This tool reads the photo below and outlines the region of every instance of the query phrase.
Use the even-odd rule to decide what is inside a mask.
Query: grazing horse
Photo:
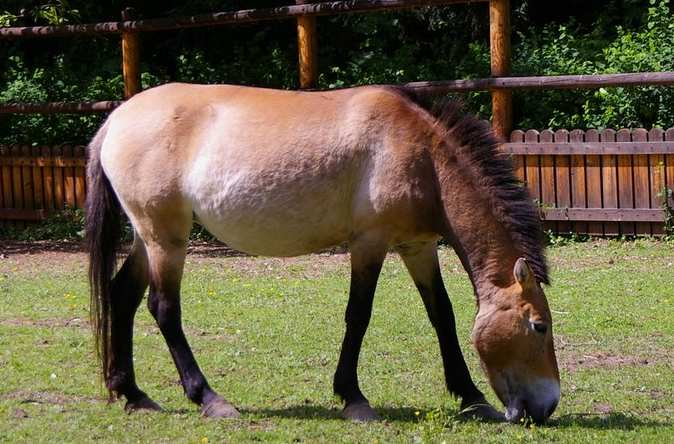
[[[193,215],[215,236],[239,251],[262,256],[293,256],[311,253],[341,243],[349,243],[351,267],[350,293],[345,317],[346,329],[334,379],[334,392],[344,400],[343,416],[360,422],[378,418],[359,386],[357,368],[360,349],[370,318],[377,279],[388,250],[398,251],[418,289],[439,341],[447,388],[468,415],[485,419],[503,419],[474,384],[459,346],[452,307],[442,281],[436,242],[444,237],[456,251],[474,286],[478,308],[471,337],[491,385],[506,408],[505,418],[514,423],[526,416],[542,422],[554,411],[560,395],[558,370],[553,345],[551,316],[541,284],[548,281],[538,214],[525,188],[515,179],[509,160],[497,150],[497,141],[482,122],[462,115],[451,103],[435,116],[403,89],[373,86],[324,92],[297,92],[222,85],[167,84],[136,95],[113,112],[89,145],[87,231],[90,260],[92,319],[104,380],[111,397],[125,396],[127,410],[160,409],[136,384],[132,356],[133,317],[149,285],[148,307],[166,341],[188,398],[208,417],[237,417],[239,411],[211,388],[197,364],[181,326],[180,286]],[[135,232],[130,254],[115,275],[122,211],[128,216]]]

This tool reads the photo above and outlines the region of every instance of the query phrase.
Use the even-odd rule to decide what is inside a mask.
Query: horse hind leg
[[[160,406],[150,399],[136,384],[133,362],[133,324],[136,311],[148,286],[148,263],[145,247],[136,234],[130,253],[112,281],[110,311],[111,322],[110,339],[110,356],[107,382],[107,387],[112,394],[124,396],[127,400],[125,408],[128,412],[139,410],[161,410]]]
[[[162,236],[155,231],[154,240],[146,243],[150,268],[150,288],[148,300],[148,308],[156,321],[166,342],[179,374],[185,394],[193,402],[201,406],[202,415],[209,417],[217,417],[234,418],[239,416],[239,412],[229,403],[217,394],[209,385],[198,365],[183,331],[181,319],[180,294],[180,286],[186,252],[186,247],[189,230],[189,224],[187,230],[178,237],[165,237],[166,240],[159,240]]]

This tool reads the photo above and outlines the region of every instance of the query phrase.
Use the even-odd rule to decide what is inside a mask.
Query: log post
[[[511,67],[510,20],[510,0],[490,0],[490,41],[491,63],[491,75],[494,77],[509,76]],[[492,89],[492,125],[496,134],[505,140],[509,140],[509,134],[512,129],[512,92],[504,89]]]
[[[301,89],[317,88],[318,74],[318,52],[316,26],[316,16],[298,16],[297,21],[298,47],[299,63],[299,81]],[[310,3],[312,0],[296,0],[296,4],[303,4]]]
[[[124,86],[124,97],[127,99],[141,91],[140,70],[139,34],[136,32],[122,32],[122,62]],[[135,15],[133,8],[126,8],[122,13],[122,21],[133,20]]]

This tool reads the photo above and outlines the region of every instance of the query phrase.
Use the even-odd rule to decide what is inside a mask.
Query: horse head
[[[482,366],[493,389],[506,408],[506,418],[511,422],[518,422],[526,416],[530,417],[536,422],[543,422],[554,412],[560,397],[559,373],[554,348],[551,315],[545,295],[525,259],[519,257],[514,266],[512,284],[490,292],[490,296],[481,298],[472,334],[472,340],[478,352]]]

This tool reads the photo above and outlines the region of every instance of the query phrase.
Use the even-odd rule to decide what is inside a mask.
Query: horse
[[[299,92],[228,85],[200,85],[173,83],[149,89],[132,97],[110,114],[88,147],[86,219],[92,323],[103,379],[112,400],[124,396],[126,411],[162,409],[136,383],[132,356],[133,318],[149,286],[147,304],[169,348],[186,395],[206,417],[238,418],[240,412],[210,386],[198,365],[181,326],[180,286],[189,234],[195,218],[216,237],[238,251],[261,256],[298,256],[341,244],[349,245],[351,270],[350,291],[345,316],[345,332],[333,382],[333,390],[344,402],[343,417],[357,422],[379,419],[359,386],[357,369],[360,348],[370,320],[375,289],[383,262],[389,250],[399,253],[416,286],[438,338],[448,392],[461,400],[461,413],[479,420],[544,421],[553,413],[560,396],[559,373],[554,351],[551,314],[542,286],[549,281],[538,211],[489,127],[450,102],[435,111],[407,89],[390,86],[370,86],[328,91]],[[437,253],[438,241],[444,238],[456,252],[473,285],[477,308],[471,338],[489,383],[505,407],[505,415],[488,403],[473,381],[459,345],[452,307],[443,283]],[[116,272],[123,213],[129,218],[134,236],[129,254]]]

